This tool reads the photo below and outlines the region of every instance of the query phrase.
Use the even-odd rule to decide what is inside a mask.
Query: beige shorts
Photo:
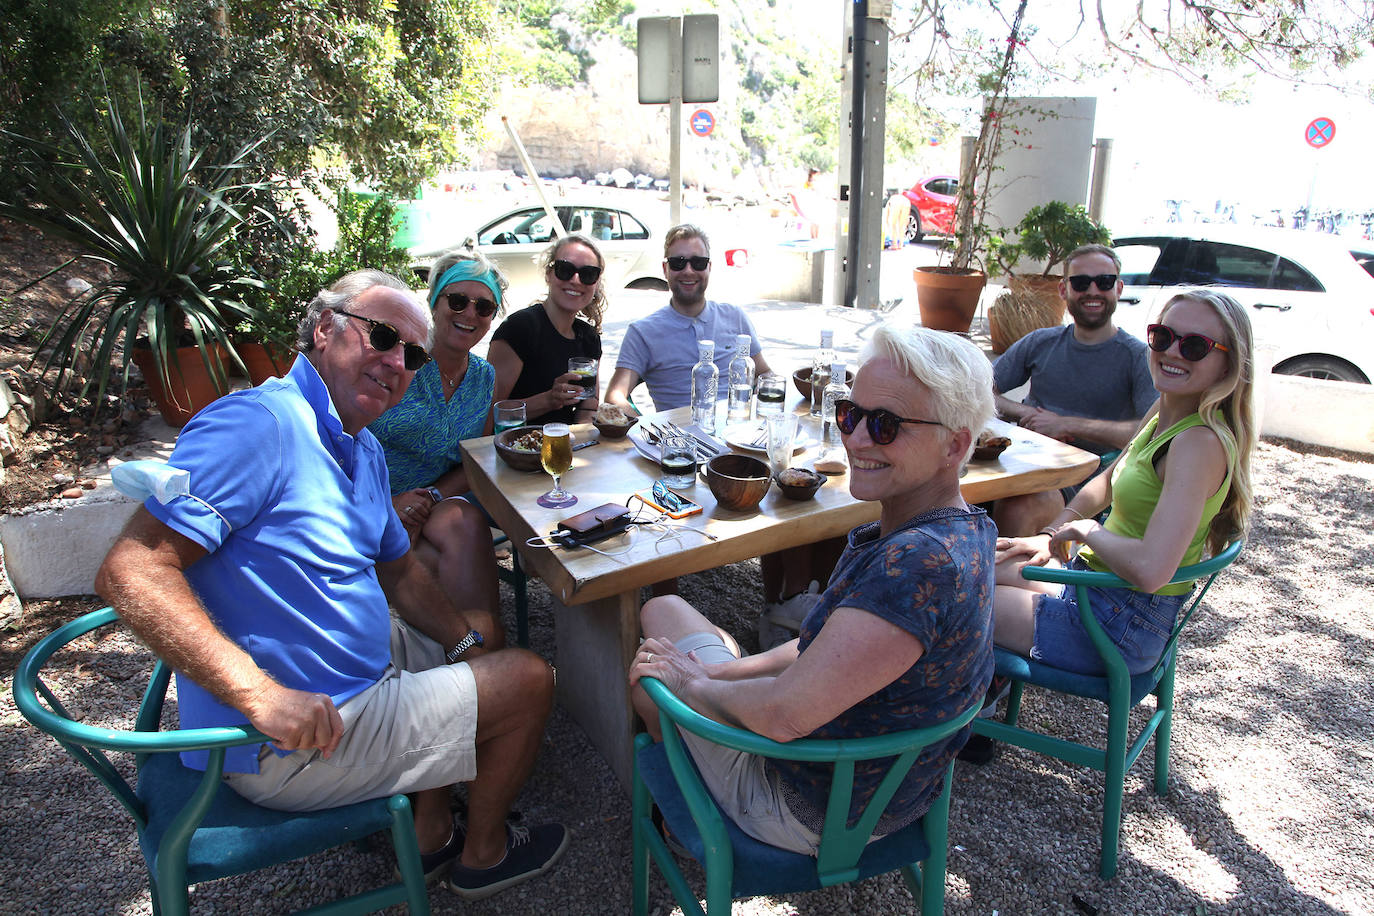
[[[702,777],[703,781],[720,808],[749,836],[773,846],[806,855],[816,856],[820,840],[819,835],[798,821],[782,798],[776,775],[767,771],[764,758],[716,744],[684,730],[678,729]],[[688,635],[674,644],[682,652],[695,652],[698,659],[705,664],[716,664],[732,660],[736,657],[715,632],[702,632]]]
[[[345,728],[340,744],[327,760],[318,750],[298,751],[282,756],[264,743],[259,753],[260,773],[226,773],[225,780],[237,793],[262,806],[282,810],[318,810],[396,794],[446,786],[472,780],[476,774],[475,737],[478,711],[476,683],[469,664],[447,665],[441,645],[392,615],[391,662],[380,680],[338,708]]]

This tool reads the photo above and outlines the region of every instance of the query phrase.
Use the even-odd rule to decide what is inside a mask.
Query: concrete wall
[[[1374,386],[1271,374],[1266,397],[1256,407],[1263,410],[1262,435],[1294,439],[1303,442],[1365,454],[1374,455]]]

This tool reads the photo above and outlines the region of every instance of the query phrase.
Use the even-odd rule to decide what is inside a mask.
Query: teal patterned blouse
[[[416,373],[401,401],[367,427],[383,445],[392,494],[433,485],[439,477],[461,464],[459,441],[482,435],[494,394],[495,374],[492,365],[476,355],[470,355],[468,370],[453,397],[445,402],[440,375],[435,362],[430,361]]]

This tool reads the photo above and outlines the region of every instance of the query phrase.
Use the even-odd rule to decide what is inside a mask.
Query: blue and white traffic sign
[[[1312,120],[1305,129],[1305,137],[1306,143],[1314,148],[1321,148],[1327,145],[1333,140],[1335,132],[1334,122],[1330,118],[1320,117]]]
[[[702,108],[693,112],[689,121],[690,130],[699,137],[708,137],[712,132],[715,125],[715,119],[709,110]]]

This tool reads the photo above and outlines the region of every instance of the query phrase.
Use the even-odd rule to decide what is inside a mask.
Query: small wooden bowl
[[[818,472],[797,468],[792,468],[774,475],[774,480],[782,493],[787,498],[800,501],[814,498],[817,491],[826,482],[826,477]],[[790,472],[797,472],[807,475],[808,482],[800,484],[787,484],[782,481],[781,474]]]
[[[717,455],[706,463],[706,480],[719,505],[735,511],[746,511],[756,508],[767,492],[771,481],[768,464],[756,458],[732,453]]]
[[[625,437],[638,420],[638,417],[631,417],[629,423],[623,425],[602,423],[594,420],[593,424],[600,434],[601,438],[608,439],[620,439]]]
[[[541,431],[542,427],[527,425],[504,431],[496,436],[494,442],[498,456],[511,468],[518,471],[542,471],[540,452],[518,450],[511,447],[510,443],[531,431]]]
[[[813,371],[810,367],[794,371],[792,376],[795,387],[802,396],[808,400],[812,399],[812,387],[810,379]],[[854,376],[853,370],[846,369],[846,384],[852,387]]]
[[[980,435],[972,454],[972,460],[983,461],[996,460],[1010,445],[1012,440],[1008,437],[985,434]]]

